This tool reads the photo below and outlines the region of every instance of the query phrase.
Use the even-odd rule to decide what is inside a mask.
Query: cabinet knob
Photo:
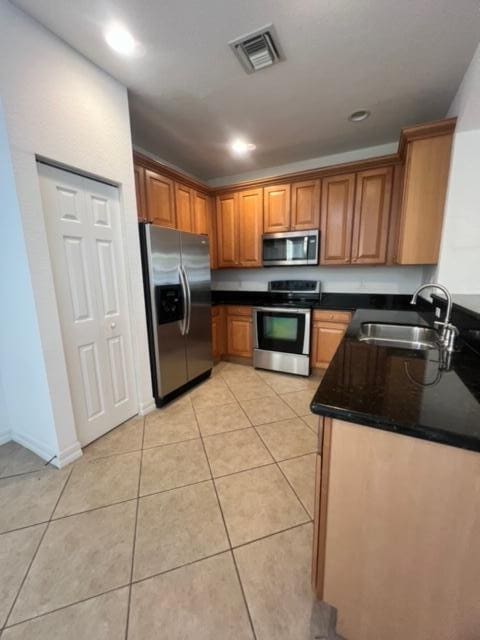
[[[116,327],[116,323],[114,322],[113,321],[110,325],[110,328],[113,329]]]

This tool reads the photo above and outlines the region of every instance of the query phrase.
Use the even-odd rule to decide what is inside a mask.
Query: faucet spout
[[[443,292],[447,302],[447,306],[445,316],[443,322],[436,321],[434,324],[442,327],[441,337],[444,349],[450,353],[454,351],[454,345],[455,337],[459,334],[458,329],[450,323],[452,308],[452,298],[450,293],[446,287],[440,284],[434,283],[426,283],[418,287],[413,294],[411,299],[410,304],[416,304],[418,295],[422,291],[430,288],[437,289]]]
[[[451,295],[447,288],[441,284],[433,283],[426,283],[421,285],[417,288],[413,294],[411,299],[410,304],[416,304],[418,295],[423,290],[431,288],[437,289],[443,292],[445,296],[447,303],[447,307],[445,316],[444,321],[445,324],[449,324],[450,322],[452,306],[452,300]]]

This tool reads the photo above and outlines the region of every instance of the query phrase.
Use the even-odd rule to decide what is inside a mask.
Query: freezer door
[[[212,368],[211,319],[211,287],[208,237],[187,233],[181,233],[181,241],[182,263],[187,283],[188,310],[187,314],[186,331],[187,357],[187,373],[189,381]]]
[[[154,389],[154,395],[161,398],[185,384],[188,379],[187,374],[186,343],[184,335],[187,308],[186,291],[182,278],[180,232],[148,225],[146,229],[150,292],[152,315],[152,326],[155,357],[155,365],[157,384],[157,389]],[[178,297],[179,310],[172,309],[172,304],[175,304],[175,296]],[[169,320],[169,314],[173,320]],[[173,298],[173,303],[169,302]]]

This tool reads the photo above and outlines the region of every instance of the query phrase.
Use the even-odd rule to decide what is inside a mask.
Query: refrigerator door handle
[[[183,318],[180,322],[180,329],[181,335],[186,335],[187,319],[189,312],[189,307],[188,290],[187,290],[185,274],[181,265],[178,268],[179,277],[182,293],[183,314]]]
[[[190,330],[191,316],[191,291],[190,286],[186,272],[182,265],[182,269],[187,293],[187,300],[188,314],[186,317],[186,324],[185,335],[188,335]]]

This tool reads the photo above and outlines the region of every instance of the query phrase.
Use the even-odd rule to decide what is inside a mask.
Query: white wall
[[[298,172],[345,163],[358,161],[366,159],[395,153],[398,148],[398,142],[392,142],[381,145],[357,149],[332,155],[317,157],[305,160],[254,171],[247,172],[231,176],[218,178],[207,181],[208,186],[215,188],[251,180],[261,179]]]
[[[212,288],[216,290],[230,290],[263,291],[267,289],[268,281],[278,279],[313,279],[322,281],[322,291],[327,292],[350,293],[397,293],[408,294],[413,293],[416,287],[424,281],[424,267],[319,267],[277,267],[258,269],[224,269],[212,272]]]
[[[123,212],[129,279],[128,284],[132,299],[132,325],[134,329],[134,355],[139,409],[146,412],[153,404],[151,390],[139,248],[127,91],[124,87],[5,0],[0,0],[0,83],[20,211],[34,297],[39,336],[31,331],[29,337],[35,344],[34,362],[43,356],[45,371],[43,395],[44,409],[42,417],[56,431],[60,465],[78,453],[66,367],[42,208],[36,164],[36,155],[119,184]],[[4,388],[8,405],[8,392],[3,371]],[[49,403],[51,413],[48,417],[46,408]]]
[[[3,386],[1,378],[1,370],[0,372],[0,445],[1,445],[11,440],[11,433],[9,417],[5,399],[5,395],[3,390]]]
[[[466,73],[448,114],[458,118],[454,140],[440,256],[436,276],[437,281],[445,285],[454,293],[480,293],[480,45]]]
[[[56,454],[58,448],[45,370],[45,365],[40,342],[39,330],[22,226],[2,107],[0,102],[0,191],[1,195],[0,236],[1,240],[0,263],[0,299],[2,303],[2,312],[0,316],[0,401],[3,406],[3,426],[0,422],[0,443],[18,436],[27,444],[34,440],[34,446],[47,460]]]

